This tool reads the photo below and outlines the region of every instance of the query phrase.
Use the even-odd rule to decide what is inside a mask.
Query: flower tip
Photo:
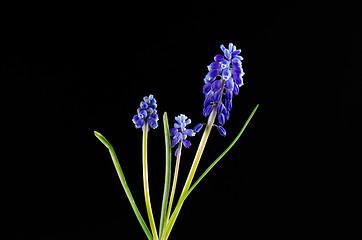
[[[220,49],[224,52],[226,48],[225,48],[223,44],[221,44],[220,47]]]
[[[95,131],[94,130],[94,134],[108,149],[110,145],[106,138],[101,134],[99,132]]]
[[[140,106],[137,110],[137,114],[133,116],[132,121],[135,125],[135,129],[142,128],[147,121],[148,122],[148,126],[150,126],[150,128],[154,129],[158,127],[158,122],[157,122],[159,119],[157,113],[157,107],[156,100],[152,94],[151,94],[147,97],[148,96],[143,97],[143,101],[141,101]]]

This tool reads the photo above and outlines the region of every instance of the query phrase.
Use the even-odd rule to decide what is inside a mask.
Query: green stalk
[[[217,109],[216,106],[215,106],[209,117],[204,133],[201,140],[196,154],[186,182],[181,194],[182,196],[188,190],[190,186],[201,158],[203,152],[205,148],[206,144],[207,141],[212,129],[217,113]]]
[[[152,233],[154,240],[158,240],[158,238],[155,223],[153,216],[151,205],[149,190],[148,175],[148,170],[147,153],[147,149],[148,129],[148,123],[146,120],[143,129],[143,139],[142,150],[142,154],[143,162],[142,160],[143,168],[143,180],[144,192],[146,207],[149,220]]]
[[[167,215],[167,211],[169,196],[170,189],[171,175],[171,158],[172,154],[171,149],[171,142],[169,130],[169,126],[168,122],[167,113],[165,112],[163,116],[163,120],[164,126],[166,155],[165,168],[165,179],[163,196],[161,212],[160,221],[159,232],[159,236],[161,236],[164,228],[167,222],[168,217],[166,217]]]
[[[179,169],[181,155],[182,145],[182,139],[179,143],[177,154],[177,158],[175,166],[174,176],[172,188],[170,200],[167,213],[166,224],[167,224],[170,214],[174,197],[177,181]]]
[[[120,180],[123,188],[131,205],[134,212],[140,224],[146,235],[149,240],[153,240],[152,234],[151,233],[148,228],[139,211],[134,200],[126,181],[125,177],[115,152],[112,146],[104,136],[98,132],[94,131],[95,136],[107,147],[109,151],[114,165]]]

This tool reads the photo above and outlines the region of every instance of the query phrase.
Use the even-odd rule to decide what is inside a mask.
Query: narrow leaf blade
[[[94,131],[95,136],[108,148],[113,162],[119,177],[124,190],[132,207],[137,218],[146,235],[149,240],[153,240],[153,237],[141,215],[137,207],[132,195],[128,186],[124,175],[115,152],[112,146],[105,137],[98,132]]]
[[[259,103],[254,109],[239,133],[233,141],[221,155],[211,164],[190,188],[190,189],[181,196],[170,218],[169,222],[165,228],[166,228],[162,237],[161,238],[162,240],[167,239],[170,233],[175,222],[179,212],[185,200],[198,184],[207,174],[222,158],[234,145],[240,137],[244,131],[246,127],[254,115],[256,111],[259,106]]]
[[[246,127],[254,115],[259,105],[259,103],[254,109],[245,123],[241,130],[233,141],[219,157],[210,165],[192,186],[189,190],[187,196],[196,186],[207,174],[222,158],[234,145],[240,137],[244,131]]]
[[[161,236],[167,221],[167,208],[169,200],[170,189],[171,175],[171,159],[172,155],[171,148],[170,136],[168,119],[166,111],[163,116],[164,131],[165,137],[165,149],[166,153],[165,170],[165,179],[163,196],[161,212],[159,231],[159,236]]]

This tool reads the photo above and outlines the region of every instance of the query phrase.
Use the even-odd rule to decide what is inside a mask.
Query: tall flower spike
[[[184,114],[178,115],[180,116],[175,117],[176,123],[174,124],[174,128],[170,129],[170,135],[174,137],[171,140],[171,147],[173,147],[181,141],[184,147],[188,148],[191,146],[191,142],[185,139],[189,136],[191,136],[189,137],[195,136],[196,132],[200,131],[202,127],[202,123],[200,127],[200,124],[196,125],[194,129],[186,129],[186,125],[190,124],[191,123],[191,119],[190,119],[186,116]],[[177,155],[177,149],[176,148],[175,155]]]
[[[205,84],[203,88],[203,92],[205,96],[203,115],[206,117],[210,115],[215,105],[217,108],[218,120],[220,125],[224,125],[225,121],[229,119],[233,96],[238,95],[239,91],[239,87],[243,86],[244,84],[243,80],[244,72],[242,68],[242,62],[243,58],[239,55],[241,50],[235,48],[237,47],[230,42],[227,49],[222,44],[220,47],[224,54],[224,55],[219,54],[214,57],[214,61],[208,67],[209,72],[207,74],[204,79]],[[225,136],[227,131],[224,128],[220,127],[219,131],[220,135]]]
[[[133,116],[132,120],[135,125],[135,128],[143,128],[143,127],[146,121],[147,122],[149,127],[154,129],[158,127],[158,122],[159,118],[158,117],[156,107],[157,109],[157,104],[155,99],[152,94],[147,97],[146,95],[143,99],[143,101],[141,101],[140,106],[137,110],[137,114]]]

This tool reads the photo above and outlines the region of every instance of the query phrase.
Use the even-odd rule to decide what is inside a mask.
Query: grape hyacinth
[[[137,113],[132,119],[132,120],[135,125],[135,129],[140,128],[144,126],[145,122],[147,122],[149,127],[150,127],[154,129],[158,127],[158,122],[159,118],[158,117],[156,107],[157,109],[157,104],[155,99],[152,94],[147,97],[146,95],[143,99],[143,101],[141,101],[140,106],[137,110],[138,115]]]
[[[191,142],[187,140],[186,141],[187,136],[191,136],[189,137],[195,136],[196,132],[198,132],[193,129],[186,129],[186,125],[187,125],[191,123],[191,119],[189,119],[186,115],[182,114],[178,115],[180,116],[175,117],[175,119],[177,123],[174,124],[174,128],[170,129],[170,135],[174,137],[171,141],[171,147],[173,147],[178,143],[179,143],[181,140],[184,147],[188,148],[191,146]],[[198,123],[198,129],[195,129],[199,131],[200,131],[202,127],[202,123],[200,128]],[[176,148],[175,155],[177,155],[178,148],[177,150]]]
[[[243,80],[244,72],[242,66],[242,62],[243,58],[238,54],[242,51],[230,42],[227,49],[222,44],[220,47],[224,55],[219,54],[214,57],[214,61],[208,67],[208,72],[204,79],[203,93],[205,98],[203,105],[203,114],[207,119],[207,123],[198,123],[192,128],[186,128],[191,124],[191,120],[185,114],[181,114],[175,117],[176,122],[170,128],[167,112],[164,112],[162,118],[162,124],[164,132],[165,160],[165,176],[160,218],[158,222],[160,226],[156,226],[157,219],[154,218],[151,201],[148,165],[148,138],[153,136],[149,130],[151,128],[156,129],[158,125],[157,103],[153,95],[145,96],[141,102],[137,110],[137,114],[133,116],[132,121],[136,129],[141,128],[142,132],[141,153],[144,202],[148,218],[148,225],[140,212],[132,195],[114,148],[106,138],[98,132],[94,131],[95,135],[108,150],[111,156],[111,158],[129,202],[148,240],[168,240],[172,229],[183,205],[186,199],[199,183],[210,171],[236,143],[244,131],[257,109],[259,104],[254,109],[236,137],[221,155],[214,160],[204,172],[194,182],[195,177],[207,143],[213,129],[216,127],[218,132],[221,136],[226,136],[225,123],[229,118],[232,105],[233,96],[238,95],[240,87],[244,84]],[[175,199],[176,189],[183,147],[187,148],[191,148],[191,142],[187,139],[196,135],[204,128],[202,136],[199,140],[198,147],[193,158],[193,161],[178,199]],[[176,149],[175,154],[176,160],[173,164],[172,148]],[[173,97],[169,101],[182,100],[184,98],[178,98]],[[129,158],[123,157],[119,160],[125,161]],[[229,196],[225,195],[226,203]],[[180,88],[180,94],[184,93]],[[170,168],[174,165],[174,171]],[[173,182],[170,181],[173,174]],[[209,212],[212,213],[213,209],[212,207]],[[160,159],[157,156],[156,161]],[[126,156],[125,152],[122,156]],[[186,153],[185,157],[189,157]]]
[[[214,57],[214,61],[208,67],[209,72],[207,74],[204,79],[205,84],[203,88],[203,92],[205,96],[203,114],[205,117],[209,116],[215,107],[217,108],[218,123],[222,126],[218,126],[218,131],[222,136],[226,136],[226,130],[222,127],[229,118],[232,105],[232,101],[233,95],[238,95],[240,87],[244,85],[243,80],[244,72],[242,68],[242,57],[238,55],[241,51],[240,49],[237,50],[235,45],[229,43],[228,49],[221,45],[220,47],[224,54],[224,55],[219,54]]]

